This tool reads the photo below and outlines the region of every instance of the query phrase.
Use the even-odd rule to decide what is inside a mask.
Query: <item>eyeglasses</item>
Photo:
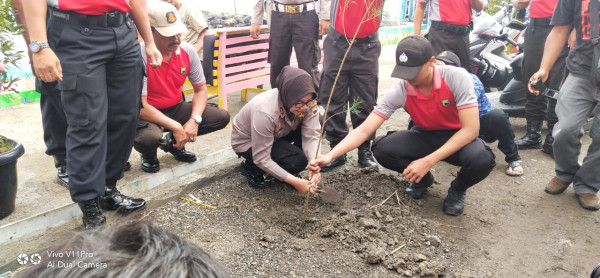
[[[312,99],[305,102],[300,101],[294,104],[294,107],[298,109],[300,109],[304,107],[306,105],[307,107],[311,107],[310,106],[315,99]]]

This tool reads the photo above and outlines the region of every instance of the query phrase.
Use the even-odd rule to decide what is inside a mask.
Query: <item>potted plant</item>
[[[17,178],[16,163],[18,158],[23,155],[24,149],[22,145],[16,141],[12,140],[0,135],[0,178],[0,208],[0,220],[14,211],[16,198],[17,184]],[[5,69],[8,66],[17,66],[17,62],[21,57],[22,52],[15,49],[13,38],[14,35],[18,35],[22,33],[22,27],[13,23],[16,22],[14,11],[11,9],[12,5],[12,0],[5,0],[4,5],[0,5],[0,47],[1,53],[0,58],[0,78],[2,82],[0,89],[0,94],[6,92],[15,92],[14,86],[16,80],[8,75]]]
[[[0,180],[0,219],[4,218],[14,211],[15,205],[17,186],[17,159],[24,154],[24,149],[23,145],[15,141],[0,135],[0,177],[3,177]]]

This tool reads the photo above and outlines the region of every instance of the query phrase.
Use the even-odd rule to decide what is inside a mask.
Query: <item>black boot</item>
[[[175,158],[177,160],[183,162],[191,162],[189,163],[196,161],[197,159],[196,155],[193,153],[185,150],[185,148],[177,149],[173,148],[173,149],[169,151]]]
[[[193,162],[197,160],[196,155],[192,153],[185,150],[185,148],[179,149],[177,149],[172,145],[176,143],[176,141],[171,131],[165,135],[164,140],[165,144],[160,146],[160,148],[166,152],[170,153],[174,156],[176,160],[184,162]]]
[[[155,151],[147,153],[141,154],[141,169],[145,172],[151,173],[155,173],[159,171],[160,169],[160,164],[158,159],[156,149]]]
[[[541,148],[541,130],[543,121],[539,120],[531,119],[527,118],[527,131],[525,135],[521,138],[515,141],[515,143],[519,150],[528,149],[537,149]]]
[[[464,209],[464,200],[466,193],[466,189],[461,188],[455,185],[459,183],[455,179],[448,190],[448,194],[443,204],[443,212],[450,215],[457,216],[462,214]]]
[[[102,211],[99,206],[98,202],[98,198],[87,201],[77,203],[81,210],[83,214],[83,226],[84,230],[88,230],[96,228],[105,225],[106,219]]]
[[[341,166],[345,164],[346,162],[346,154],[340,155],[342,156],[337,157],[331,161],[328,165],[321,167],[321,171],[324,172],[330,171],[339,166]],[[341,141],[337,141],[333,142],[330,142],[330,145],[331,149],[332,149]]]
[[[67,165],[66,156],[64,155],[56,155],[52,156],[54,157],[55,166],[57,170],[57,177],[60,185],[64,186],[68,188],[68,183],[69,179],[67,169]]]
[[[358,148],[358,162],[360,166],[364,168],[369,167],[376,171],[380,171],[377,164],[374,160],[371,150],[371,142],[372,141],[368,140],[361,144]]]
[[[105,193],[102,198],[101,196],[100,205],[102,209],[111,211],[115,210],[120,213],[126,214],[142,209],[146,206],[146,200],[139,198],[133,198],[122,194],[116,187],[117,180],[106,180],[106,184]]]
[[[552,124],[548,122],[547,124],[548,126],[548,133],[546,136],[544,143],[542,147],[542,152],[549,154],[552,158],[554,158],[553,149],[553,145],[554,139],[552,135],[554,124]]]
[[[240,170],[242,174],[246,177],[250,186],[254,188],[261,189],[268,188],[271,184],[271,182],[265,179],[265,174],[263,170],[259,168],[255,165],[251,165],[245,161],[240,164]]]
[[[404,192],[411,197],[415,199],[421,199],[425,196],[427,188],[431,186],[434,181],[434,177],[429,171],[421,180],[419,183],[411,183],[411,185],[407,188],[406,188]]]

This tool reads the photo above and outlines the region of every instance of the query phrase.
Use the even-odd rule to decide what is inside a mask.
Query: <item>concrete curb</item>
[[[41,234],[49,228],[59,226],[67,223],[77,217],[81,217],[81,212],[75,202],[67,205],[50,210],[0,227],[0,245],[25,237],[33,236]],[[201,157],[196,162],[182,164],[170,169],[165,169],[158,173],[141,177],[122,186],[120,190],[126,194],[147,192],[167,182],[201,169],[236,158],[237,156],[230,146]]]

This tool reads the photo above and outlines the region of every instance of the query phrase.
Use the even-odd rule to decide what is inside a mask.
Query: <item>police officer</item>
[[[67,169],[69,173],[69,187],[72,199],[82,209],[84,230],[104,225],[105,218],[101,209],[128,213],[145,207],[146,203],[143,199],[134,199],[121,194],[116,187],[117,180],[123,176],[123,167],[131,151],[136,127],[143,73],[139,45],[137,41],[136,24],[146,43],[146,52],[155,66],[160,65],[161,57],[153,42],[149,27],[145,0],[108,0],[88,1],[66,0],[31,0],[23,2],[24,13],[27,24],[27,30],[31,41],[29,45],[35,74],[41,81],[48,82],[58,81],[57,87],[61,92],[61,99],[68,126],[66,139]]]
[[[322,35],[326,34],[329,27],[329,12],[330,0],[321,0],[318,6],[320,10],[316,10],[316,1],[312,0],[278,0],[271,3],[271,10],[266,10],[270,17],[269,51],[268,60],[271,65],[270,71],[271,87],[275,88],[277,84],[276,79],[283,67],[290,64],[290,59],[292,48],[295,50],[299,68],[304,70],[311,75],[315,89],[317,90],[319,83],[318,65],[321,53],[318,39],[318,35]],[[267,6],[264,0],[254,0],[254,4],[251,22],[250,36],[255,39],[259,38],[263,15]]]
[[[460,58],[461,66],[470,72],[469,49],[469,35],[471,28],[472,10],[479,12],[484,8],[484,0],[418,0],[414,14],[414,35],[420,35],[427,3],[430,3],[430,16],[431,24],[426,36],[437,54],[448,49],[453,52]]]
[[[316,155],[320,132],[319,116],[316,101],[316,94],[310,75],[304,71],[287,65],[282,70],[277,79],[277,88],[261,93],[246,104],[234,118],[231,139],[232,148],[239,156],[246,159],[241,164],[241,172],[248,180],[249,185],[255,188],[267,188],[271,182],[265,179],[265,172],[277,179],[286,182],[302,193],[309,191],[314,194],[313,190],[320,181],[321,177],[320,173],[312,173],[310,181],[300,178],[298,174],[306,168],[308,161]]]
[[[530,22],[528,27],[525,32],[526,39],[524,45],[523,76],[523,80],[529,80],[532,75],[539,69],[542,59],[544,46],[547,38],[552,29],[550,22],[558,0],[513,0],[512,3],[518,9],[524,9],[530,7],[529,11]],[[554,140],[552,134],[553,128],[558,120],[555,110],[556,104],[556,100],[543,96],[531,94],[526,94],[525,114],[527,126],[526,134],[515,142],[519,149],[537,149],[542,148],[542,151],[553,156],[553,151],[552,144]],[[566,59],[569,50],[566,43],[550,72],[546,86],[552,89],[558,90],[564,79],[566,64]],[[542,147],[542,141],[541,130],[544,119],[547,120],[548,133]]]
[[[324,53],[323,72],[319,90],[319,104],[325,107],[331,97],[325,125],[326,137],[333,149],[348,133],[345,108],[357,100],[361,111],[357,114],[351,112],[350,116],[354,129],[358,126],[367,118],[376,102],[378,90],[378,59],[381,52],[381,47],[377,33],[381,19],[381,12],[376,13],[383,8],[383,0],[363,1],[333,0],[331,4],[331,27],[323,43]],[[378,166],[373,159],[370,147],[374,134],[358,147],[358,162],[361,167],[369,167],[378,170]],[[344,154],[332,161],[330,165],[323,167],[322,171],[328,171],[346,163],[346,155]],[[350,47],[351,47],[333,92],[332,88],[346,51]],[[365,14],[374,14],[378,16],[364,17],[366,22],[359,24]],[[348,43],[356,36],[353,45]]]

